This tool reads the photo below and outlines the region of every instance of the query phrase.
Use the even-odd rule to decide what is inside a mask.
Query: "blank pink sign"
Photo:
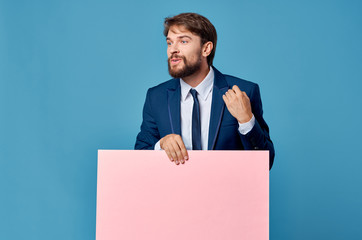
[[[98,240],[191,240],[264,240],[269,239],[269,163],[267,151],[189,151],[190,160],[177,166],[168,160],[167,156],[163,151],[99,150],[98,155],[97,215],[96,238]]]

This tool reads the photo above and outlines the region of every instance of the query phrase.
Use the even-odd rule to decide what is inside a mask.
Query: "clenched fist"
[[[231,90],[230,88],[223,96],[223,99],[231,115],[237,119],[239,123],[245,123],[251,120],[252,116],[253,116],[251,108],[250,100],[246,93],[240,90],[238,86],[234,85]]]
[[[161,149],[165,150],[166,154],[167,154],[169,159],[177,165],[181,164],[180,163],[184,164],[188,159],[188,154],[186,148],[180,135],[174,134],[170,134],[168,135],[167,135],[161,139],[160,140],[160,145]]]

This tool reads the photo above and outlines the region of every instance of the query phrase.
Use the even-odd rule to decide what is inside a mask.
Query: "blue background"
[[[269,125],[276,150],[275,164],[270,173],[270,239],[280,240],[301,239],[362,239],[361,219],[362,215],[361,161],[362,85],[362,2],[353,0],[307,1],[229,1],[145,1],[130,2],[122,1],[47,1],[43,0],[23,1],[0,0],[0,238],[1,239],[94,239],[96,219],[96,175],[97,149],[132,149],[141,123],[142,109],[147,89],[170,78],[167,72],[165,39],[162,34],[164,17],[190,11],[207,16],[217,29],[219,38],[214,64],[220,71],[256,82],[260,85],[264,109],[264,116]]]

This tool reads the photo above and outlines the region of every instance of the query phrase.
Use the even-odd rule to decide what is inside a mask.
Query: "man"
[[[164,33],[167,42],[168,70],[173,79],[165,82],[148,90],[143,111],[143,120],[140,132],[137,137],[135,149],[147,149],[164,150],[171,161],[177,165],[182,164],[189,159],[187,150],[269,150],[271,169],[274,157],[274,147],[269,135],[269,128],[264,120],[259,88],[257,84],[234,77],[220,73],[212,64],[215,53],[217,38],[216,30],[207,18],[195,13],[183,13],[164,20]]]

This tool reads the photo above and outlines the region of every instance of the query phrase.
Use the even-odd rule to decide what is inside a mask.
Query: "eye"
[[[171,42],[167,42],[168,47],[169,46],[173,44]]]
[[[182,40],[181,43],[184,44],[188,43],[188,41],[184,40]]]

